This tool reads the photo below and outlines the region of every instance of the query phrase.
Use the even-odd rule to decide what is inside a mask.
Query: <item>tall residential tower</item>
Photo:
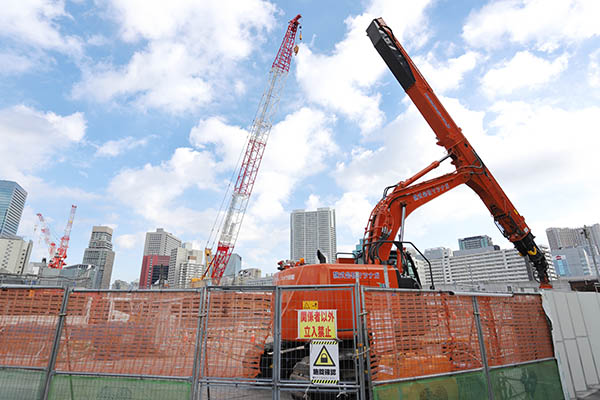
[[[112,228],[105,226],[93,226],[88,248],[85,249],[82,264],[87,264],[96,266],[98,276],[96,280],[99,284],[99,289],[109,289],[114,261],[115,253],[112,249]]]
[[[27,193],[18,183],[12,181],[0,180],[0,236],[5,236],[16,235],[24,207]]]
[[[317,248],[326,256],[328,262],[335,262],[337,250],[336,241],[336,233],[335,210],[326,206],[325,208],[318,208],[317,211],[294,210],[291,214],[290,223],[291,227],[290,258],[294,260],[298,260],[303,257],[308,264],[318,263],[317,256]]]

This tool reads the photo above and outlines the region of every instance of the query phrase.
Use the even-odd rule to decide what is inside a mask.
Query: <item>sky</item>
[[[385,0],[330,2],[307,0],[285,1],[89,0],[4,0],[0,21],[0,179],[16,180],[29,193],[18,233],[34,241],[31,262],[47,256],[35,213],[44,214],[56,239],[62,236],[72,203],[78,206],[73,226],[67,263],[80,263],[94,225],[111,225],[116,255],[112,278],[131,281],[139,278],[145,233],[160,227],[200,249],[206,245],[225,194],[268,79],[268,74],[290,19],[301,13],[302,35],[298,55],[294,57],[235,251],[242,256],[244,268],[259,267],[266,273],[275,272],[277,260],[290,258],[289,214],[294,209],[336,208],[338,251],[351,251],[362,236],[371,210],[381,197],[384,188],[406,179],[446,153],[375,50],[365,32],[373,17],[385,20],[531,228],[539,243],[546,244],[547,227],[575,227],[599,222],[600,179],[597,174],[600,141],[600,4],[597,0],[410,1]],[[513,247],[496,228],[486,207],[468,187],[459,187],[415,211],[406,221],[405,236],[421,249],[442,246],[457,249],[457,238],[487,234],[502,248]],[[452,170],[448,163],[426,176],[430,178]]]

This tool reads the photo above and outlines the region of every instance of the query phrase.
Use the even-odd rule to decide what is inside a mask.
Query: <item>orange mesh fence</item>
[[[452,372],[482,367],[480,350],[471,296],[452,296],[446,293],[426,292],[410,292],[406,291],[394,292],[365,290],[364,296],[370,345],[370,364],[373,381],[377,381]]]
[[[517,363],[553,357],[554,353],[550,331],[542,305],[541,295],[517,295],[510,297],[477,297],[488,362],[490,366],[494,366]]]
[[[197,292],[76,292],[70,293],[56,364],[56,370],[68,372],[89,372],[119,374],[137,374],[181,377],[192,376],[201,294]]]
[[[225,378],[256,378],[260,372],[260,358],[264,351],[265,342],[272,332],[272,300],[274,294],[270,291],[252,292],[209,290],[207,313],[204,329],[203,358],[203,367],[201,371],[202,376]]]
[[[2,288],[0,292],[0,365],[27,367],[47,367],[52,350],[61,305],[63,300],[64,290],[59,288],[55,289]]]

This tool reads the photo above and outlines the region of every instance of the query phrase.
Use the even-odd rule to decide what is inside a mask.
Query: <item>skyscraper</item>
[[[186,243],[184,247],[179,247],[172,250],[169,262],[168,275],[168,283],[170,288],[186,288],[190,287],[190,282],[192,278],[200,278],[204,271],[203,254],[205,253],[201,250],[193,250],[190,243]]]
[[[492,238],[486,235],[479,235],[481,236],[476,236],[458,239],[459,247],[460,250],[464,250],[479,249],[491,246],[493,246]]]
[[[158,280],[167,283],[169,272],[169,261],[172,250],[181,247],[181,240],[170,233],[161,228],[157,228],[156,232],[147,232],[146,236],[141,270],[139,284],[139,289],[148,289]]]
[[[0,236],[16,235],[24,207],[27,193],[18,183],[12,181],[0,180]]]
[[[569,248],[583,246],[588,245],[585,241],[585,237],[578,232],[582,228],[547,228],[546,233],[549,243],[551,250],[558,250],[564,248]]]
[[[294,260],[298,260],[303,257],[307,263],[317,263],[317,248],[326,256],[328,262],[335,262],[337,250],[336,241],[336,232],[335,209],[327,207],[325,208],[319,208],[315,211],[294,210],[291,214],[290,221],[291,231],[290,254],[290,258]]]
[[[181,247],[181,240],[177,238],[172,234],[166,231],[162,228],[157,228],[156,232],[147,232],[145,242],[144,251],[143,255],[153,255],[170,256],[171,252],[174,248]]]
[[[85,249],[82,264],[88,264],[96,266],[97,268],[98,279],[95,280],[100,283],[100,289],[109,289],[114,261],[115,253],[112,249],[112,242],[111,242],[113,230],[109,227],[105,226],[93,226],[88,248]]]
[[[11,236],[9,237],[0,237],[0,271],[17,274],[23,274],[28,264],[32,249],[33,243],[32,241],[26,241],[16,236]]]

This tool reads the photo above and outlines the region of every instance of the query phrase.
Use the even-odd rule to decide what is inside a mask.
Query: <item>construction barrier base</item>
[[[57,400],[66,399],[129,400],[178,400],[189,399],[191,395],[191,384],[184,381],[114,377],[96,377],[69,375],[55,375],[52,380],[48,398]]]
[[[45,376],[46,375],[45,371],[38,371],[10,368],[0,368],[0,400],[11,400],[34,399],[39,398],[43,388]]]
[[[556,360],[550,360],[541,362],[494,369],[490,370],[490,376],[494,398],[499,400],[510,399],[551,400],[555,400],[564,399],[563,393]]]
[[[418,400],[423,399],[447,399],[478,400],[487,398],[487,387],[484,373],[481,371],[432,378],[428,378],[375,386],[373,392],[375,400],[401,400],[414,399]]]

